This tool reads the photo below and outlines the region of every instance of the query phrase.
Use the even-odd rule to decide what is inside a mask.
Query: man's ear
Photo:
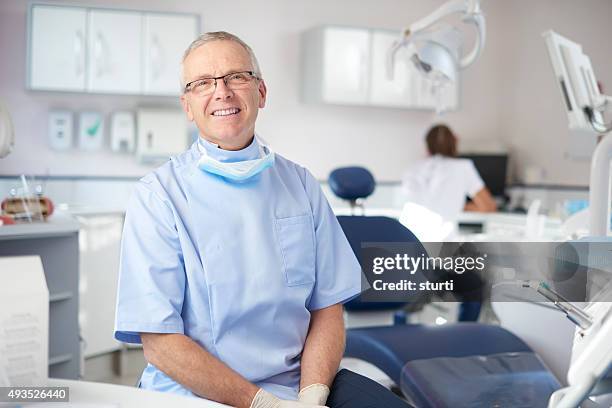
[[[194,118],[193,113],[187,100],[187,96],[183,93],[180,97],[180,100],[182,107],[186,114],[189,121],[193,122]]]
[[[259,91],[259,102],[258,107],[260,108],[264,108],[266,100],[267,90],[264,80],[263,79],[259,81],[258,93]]]

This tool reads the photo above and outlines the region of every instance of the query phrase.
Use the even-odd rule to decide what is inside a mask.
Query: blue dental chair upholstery
[[[473,323],[461,323],[439,326],[399,324],[397,318],[395,326],[352,328],[347,330],[345,356],[366,361],[378,367],[398,385],[403,393],[416,407],[507,406],[545,406],[546,399],[559,387],[559,383],[527,345],[513,334],[498,326]],[[411,231],[394,218],[375,216],[337,216],[339,222],[355,254],[360,261],[361,242],[405,242],[420,243]],[[374,179],[367,169],[356,167],[334,169],[329,178],[330,189],[340,197],[351,201],[351,207],[355,207],[359,199],[364,199],[374,191],[375,185]],[[365,311],[398,310],[404,307],[406,303],[362,302],[359,297],[345,304],[345,308],[350,314]],[[526,388],[530,390],[526,396],[521,395]]]

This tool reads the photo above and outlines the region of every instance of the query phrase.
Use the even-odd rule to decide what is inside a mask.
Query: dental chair
[[[345,304],[345,309],[349,314],[367,311],[384,311],[395,312],[394,326],[347,328],[345,356],[365,361],[382,370],[397,386],[405,398],[419,408],[515,406],[544,407],[552,393],[561,386],[529,346],[513,334],[498,326],[467,322],[438,326],[409,324],[404,310],[407,303],[365,302],[358,297]],[[361,244],[367,242],[403,242],[420,243],[413,233],[395,219],[387,217],[356,215],[337,217],[340,224],[356,256],[361,261]],[[329,177],[329,186],[337,196],[350,202],[353,209],[362,206],[362,200],[371,195],[375,188],[374,178],[367,169],[359,167],[348,167],[334,170]],[[473,314],[473,304],[467,304],[468,314]]]

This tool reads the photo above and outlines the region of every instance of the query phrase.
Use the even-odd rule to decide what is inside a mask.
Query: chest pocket
[[[313,221],[311,215],[302,215],[275,219],[275,228],[282,258],[285,277],[288,286],[292,286],[313,283],[315,279],[315,238]]]

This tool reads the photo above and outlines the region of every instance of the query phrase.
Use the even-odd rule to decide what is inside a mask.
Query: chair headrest
[[[330,188],[338,197],[349,200],[355,200],[361,198],[365,198],[372,194],[375,188],[376,183],[370,171],[362,167],[344,167],[333,170],[330,175],[328,180]]]

